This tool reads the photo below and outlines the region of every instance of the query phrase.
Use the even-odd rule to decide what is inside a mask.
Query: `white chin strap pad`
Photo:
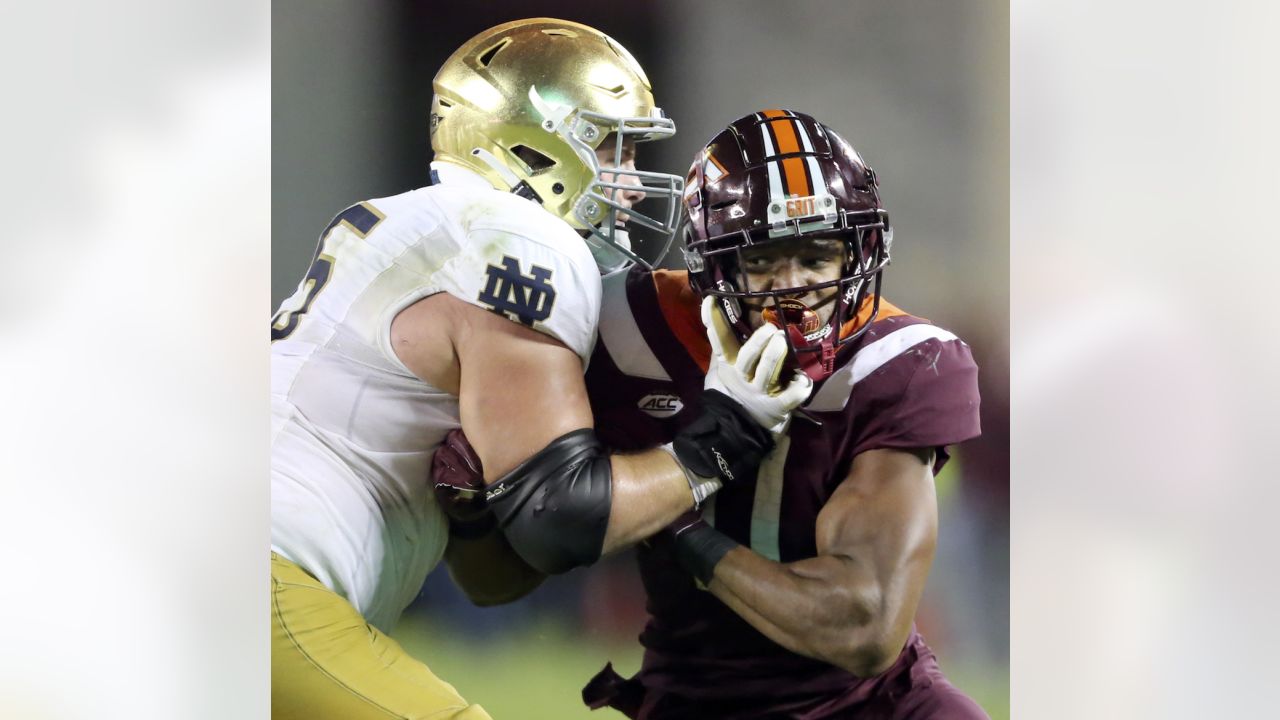
[[[568,116],[572,113],[574,108],[551,103],[542,98],[535,86],[531,85],[528,94],[530,101],[543,119],[543,128],[549,132],[556,132]]]
[[[614,243],[623,248],[629,251],[633,249],[629,238],[629,231],[623,227],[615,227],[613,237]]]
[[[491,153],[481,148],[473,148],[472,155],[478,158],[496,172],[507,184],[509,189],[515,187],[520,183],[520,179],[508,167],[503,164]]]

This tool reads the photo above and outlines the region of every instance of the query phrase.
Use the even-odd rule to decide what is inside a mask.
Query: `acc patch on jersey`
[[[641,398],[637,405],[641,411],[655,418],[667,418],[673,416],[683,409],[683,404],[679,396],[667,393],[652,393]]]
[[[552,270],[534,265],[529,276],[522,274],[518,259],[504,255],[501,267],[490,265],[486,268],[487,282],[478,297],[479,302],[489,306],[495,312],[530,327],[537,321],[545,321],[550,315],[557,295],[551,283]]]

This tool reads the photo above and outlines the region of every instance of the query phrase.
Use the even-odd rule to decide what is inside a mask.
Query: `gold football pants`
[[[446,720],[491,720],[479,705],[469,705],[452,686],[436,677],[425,664],[413,658],[395,641],[367,623],[351,604],[316,580],[291,561],[272,553],[271,617],[272,621],[272,719],[277,720]]]

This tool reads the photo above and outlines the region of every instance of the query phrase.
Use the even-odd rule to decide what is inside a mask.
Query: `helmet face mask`
[[[542,128],[556,134],[573,149],[587,168],[592,179],[571,208],[571,225],[582,231],[602,272],[612,272],[636,263],[650,270],[653,263],[634,252],[627,223],[663,236],[663,247],[653,258],[654,263],[665,255],[674,237],[679,218],[679,200],[684,190],[684,180],[677,175],[639,170],[628,166],[628,149],[638,143],[669,138],[675,134],[675,123],[655,107],[652,117],[614,117],[579,109],[562,117],[562,109],[549,106],[532,87],[529,97],[543,118]],[[661,203],[660,210],[648,215],[616,198],[623,193],[641,193],[645,199]],[[600,149],[612,147],[612,160],[602,163]]]
[[[437,161],[459,164],[480,174],[497,187],[532,199],[582,233],[603,272],[622,268],[633,262],[651,265],[631,250],[627,224],[659,236],[669,244],[675,230],[684,180],[680,176],[633,170],[622,163],[624,146],[674,136],[676,125],[655,105],[647,76],[627,50],[606,35],[584,25],[545,17],[506,23],[479,34],[456,51],[436,74],[432,107],[432,144]],[[615,197],[626,190],[664,204],[662,209],[645,215]],[[595,151],[611,138],[616,149],[613,167],[601,162]]]
[[[715,296],[741,341],[764,321],[780,326],[791,348],[790,362],[818,382],[833,373],[837,353],[864,333],[878,313],[882,273],[890,258],[892,227],[880,202],[875,174],[843,139],[808,116],[788,111],[764,111],[737,120],[713,139],[698,156],[687,178],[683,235],[692,285],[702,294]]]

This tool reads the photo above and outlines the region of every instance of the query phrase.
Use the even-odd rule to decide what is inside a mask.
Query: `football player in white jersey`
[[[636,262],[625,228],[636,224],[671,235],[683,186],[681,177],[635,170],[634,144],[674,135],[674,125],[656,106],[644,71],[617,41],[581,24],[542,18],[501,24],[469,40],[448,59],[434,80],[432,186],[356,204],[340,213],[323,233],[306,276],[272,319],[272,709],[276,718],[488,717],[386,635],[449,545],[467,558],[457,566],[484,574],[486,558],[515,553],[534,570],[527,581],[585,564],[651,535],[725,483],[751,482],[776,430],[809,393],[807,378],[779,383],[786,342],[772,325],[712,362],[700,419],[670,445],[629,456],[608,456],[594,436],[582,370],[595,342],[602,274]],[[446,433],[464,427],[486,470],[488,512],[478,520],[446,516],[433,497],[428,468]],[[643,197],[662,202],[666,210],[643,215],[633,205]],[[494,592],[509,592],[524,579],[500,577]]]

